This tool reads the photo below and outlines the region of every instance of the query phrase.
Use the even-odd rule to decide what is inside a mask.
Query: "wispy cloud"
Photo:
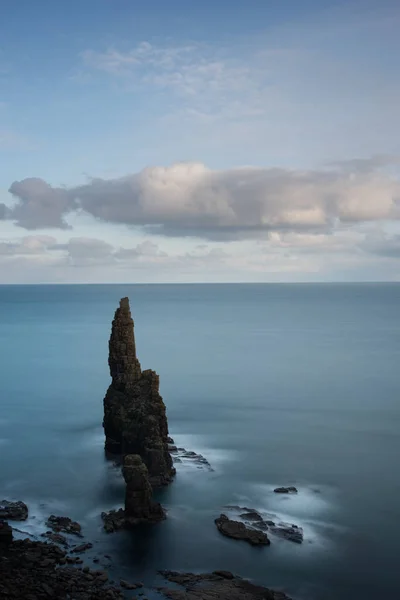
[[[91,50],[84,51],[81,56],[85,68],[90,72],[102,72],[119,79],[129,85],[146,87],[155,90],[171,92],[180,103],[180,110],[186,110],[191,117],[205,118],[218,117],[232,118],[257,117],[268,113],[268,101],[277,94],[271,83],[271,74],[281,60],[291,55],[296,56],[294,52],[273,49],[268,51],[256,49],[245,49],[245,56],[239,57],[231,54],[229,50],[204,44],[191,44],[179,46],[156,46],[147,42],[143,42],[136,47],[124,52],[113,47],[103,52]]]

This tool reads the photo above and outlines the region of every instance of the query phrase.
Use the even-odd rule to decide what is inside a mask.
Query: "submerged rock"
[[[9,520],[16,520],[20,521],[28,519],[28,507],[24,502],[20,501],[12,501],[2,500],[0,503],[0,519]]]
[[[293,524],[279,523],[278,525],[274,525],[269,528],[271,532],[290,541],[301,544],[303,541],[303,529]]]
[[[151,484],[155,486],[169,484],[175,472],[168,446],[171,442],[169,437],[165,405],[159,391],[159,376],[152,370],[142,371],[136,352],[134,332],[134,323],[130,313],[129,298],[122,298],[119,307],[115,312],[109,344],[109,364],[112,381],[104,399],[104,416],[103,423],[106,439],[105,445],[106,451],[124,455],[129,454],[138,454],[143,460],[148,469]]]
[[[212,600],[289,600],[288,596],[282,592],[274,591],[262,586],[258,586],[244,579],[235,576],[231,573],[227,571],[214,571],[214,573],[206,574],[181,573],[170,571],[163,571],[161,574],[170,582],[182,586],[183,589],[171,589],[167,587],[163,587],[158,590],[171,600],[202,600],[206,598]]]
[[[152,495],[152,488],[149,481],[148,472],[147,468],[139,455],[127,455],[124,459],[122,472],[126,483],[125,504],[125,509],[121,509],[107,513],[102,513],[105,530],[110,533],[119,529],[136,525],[140,523],[155,523],[165,519],[165,513],[161,505],[153,500]]]
[[[219,531],[226,536],[232,538],[246,541],[252,545],[269,545],[270,541],[266,533],[262,531],[247,526],[242,522],[229,519],[225,514],[221,514],[219,518],[215,519],[215,523]]]
[[[290,487],[279,487],[274,489],[274,492],[277,493],[283,494],[298,493],[298,492],[297,488],[293,486],[288,486]]]

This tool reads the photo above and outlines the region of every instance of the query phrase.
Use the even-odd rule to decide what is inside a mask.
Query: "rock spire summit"
[[[112,378],[112,384],[115,390],[124,391],[141,379],[141,366],[136,354],[136,347],[134,333],[134,324],[130,310],[129,299],[126,297],[120,300],[120,304],[115,313],[109,344],[109,361],[110,374]]]

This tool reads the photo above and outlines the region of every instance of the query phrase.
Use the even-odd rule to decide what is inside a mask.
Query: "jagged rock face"
[[[126,483],[125,504],[125,515],[127,519],[137,519],[145,521],[152,520],[161,520],[166,516],[160,504],[153,501],[152,496],[152,488],[149,482],[148,470],[144,463],[139,455],[127,455],[124,460],[122,472]]]
[[[124,454],[139,454],[148,468],[151,485],[163,485],[170,481],[175,472],[168,448],[168,426],[165,406],[159,391],[159,376],[152,370],[142,371],[136,353],[134,334],[134,325],[131,315],[128,298],[123,298],[113,320],[109,348],[109,363],[112,380],[104,400],[104,418],[103,422],[106,438],[106,450],[113,453]]]

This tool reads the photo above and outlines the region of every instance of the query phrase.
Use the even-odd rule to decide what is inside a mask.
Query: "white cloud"
[[[55,188],[36,177],[11,184],[10,192],[17,201],[4,215],[26,229],[67,227],[67,215],[79,209],[102,221],[140,227],[152,233],[180,237],[192,236],[212,240],[226,240],[265,237],[269,231],[292,231],[314,233],[327,233],[359,223],[400,219],[400,185],[398,179],[377,169],[349,171],[340,167],[323,170],[304,171],[281,169],[246,167],[219,171],[209,169],[201,163],[179,163],[168,167],[149,167],[138,173],[116,179],[94,179],[87,184],[69,188]]]

